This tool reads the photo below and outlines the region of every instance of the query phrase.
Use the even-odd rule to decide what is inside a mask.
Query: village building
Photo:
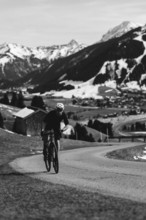
[[[40,135],[41,131],[43,118],[44,118],[47,113],[44,110],[40,109],[33,109],[25,107],[18,112],[14,114],[15,120],[14,124],[14,128],[13,131],[17,133],[29,136],[33,136]]]

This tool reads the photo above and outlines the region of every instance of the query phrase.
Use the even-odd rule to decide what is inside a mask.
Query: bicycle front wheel
[[[56,174],[57,173],[59,172],[59,165],[58,152],[55,144],[53,143],[52,143],[53,157],[53,166]]]
[[[47,171],[50,172],[51,168],[51,157],[50,150],[47,146],[45,154],[45,163]]]

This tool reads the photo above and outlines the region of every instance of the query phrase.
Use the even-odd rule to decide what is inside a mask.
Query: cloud
[[[5,0],[0,0],[0,21],[1,33],[0,40],[11,39],[17,39],[25,41],[30,44],[36,44],[40,42],[47,42],[47,38],[54,43],[55,42],[69,42],[73,38],[78,38],[83,43],[89,42],[96,41],[106,32],[111,28],[117,25],[126,20],[133,21],[137,23],[145,23],[146,19],[145,8],[146,8],[146,4],[145,0],[123,0],[121,1],[113,0],[67,0]]]

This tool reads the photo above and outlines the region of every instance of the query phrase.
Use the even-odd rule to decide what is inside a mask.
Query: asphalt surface
[[[144,162],[125,161],[107,158],[106,155],[107,152],[117,149],[129,147],[140,145],[140,143],[134,143],[118,143],[111,146],[94,147],[75,149],[73,150],[61,151],[59,156],[60,166],[60,170],[58,174],[55,174],[53,168],[49,174],[46,170],[42,154],[23,158],[18,158],[9,164],[17,171],[38,179],[49,182],[57,184],[61,184],[78,188],[80,190],[85,190],[95,192],[99,192],[103,194],[115,196],[145,203],[146,201],[146,163]]]

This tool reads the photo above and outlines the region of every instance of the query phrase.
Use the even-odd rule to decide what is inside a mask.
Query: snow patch
[[[7,63],[11,61],[12,60],[8,57],[6,56],[1,58],[0,59],[0,63],[1,65],[5,65]]]
[[[130,81],[132,82],[127,82],[126,85],[127,85],[129,89],[134,89],[141,90],[140,86],[138,85],[137,81]]]
[[[116,89],[117,85],[116,86],[116,81],[114,80],[110,80],[112,81],[107,81],[105,82],[105,86],[110,87],[114,89]]]
[[[73,96],[76,97],[84,98],[88,98],[103,99],[103,97],[99,95],[98,94],[98,86],[89,85],[83,86],[82,87],[78,86],[79,87],[68,91],[65,90],[57,92],[54,92],[53,96],[58,97],[63,96],[61,97],[68,98],[72,98]]]
[[[31,55],[31,51],[26,47],[21,46],[16,44],[9,44],[10,50],[11,53],[20,58],[24,59],[26,56],[30,56]]]

